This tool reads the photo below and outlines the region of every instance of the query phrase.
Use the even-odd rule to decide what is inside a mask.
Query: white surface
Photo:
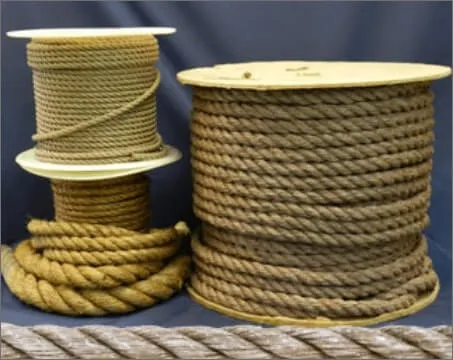
[[[32,29],[16,30],[7,32],[7,36],[13,38],[57,38],[80,37],[109,36],[152,35],[167,35],[175,33],[177,29],[170,27],[129,27],[127,28],[60,28]]]
[[[288,61],[276,61],[274,62],[256,62],[218,65],[214,66],[187,70],[178,73],[177,78],[182,84],[211,87],[265,90],[319,88],[360,87],[436,80],[449,76],[452,68],[446,66],[412,63],[366,62],[334,62]]]
[[[181,157],[180,151],[173,147],[167,145],[168,152],[166,156],[158,159],[125,163],[92,165],[73,165],[55,164],[43,162],[36,159],[34,148],[24,151],[16,157],[16,162],[25,170],[33,174],[46,178],[66,180],[99,180],[112,178],[144,172],[164,166],[178,161]]]

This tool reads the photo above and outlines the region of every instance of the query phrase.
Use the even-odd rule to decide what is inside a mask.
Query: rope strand
[[[221,328],[193,327],[166,328],[154,326],[148,326],[121,328],[109,326],[89,326],[74,328],[66,328],[50,325],[23,327],[2,323],[2,340],[1,344],[2,360],[43,358],[51,359],[70,359],[90,357],[115,359],[193,359],[332,359],[346,358],[352,360],[366,359],[451,359],[452,345],[452,327],[442,326],[430,328],[422,328],[411,326],[392,326],[374,329],[351,327],[337,327],[326,329],[308,329],[290,326],[270,328],[263,328],[255,326],[238,326]]]

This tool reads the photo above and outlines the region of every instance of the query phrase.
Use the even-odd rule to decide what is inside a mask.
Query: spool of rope
[[[430,177],[433,135],[433,97],[427,81],[388,85],[323,89],[303,88],[303,80],[278,81],[278,64],[273,68],[258,63],[254,72],[254,63],[190,70],[178,76],[182,82],[194,85],[192,119],[192,159],[194,187],[194,211],[203,222],[202,232],[191,240],[196,268],[190,283],[190,293],[200,303],[229,315],[261,323],[327,326],[342,324],[365,325],[388,320],[414,312],[433,301],[440,285],[427,254],[427,244],[422,232],[429,223]],[[249,69],[248,76],[234,78],[231,74]],[[269,76],[277,84],[284,84],[285,89],[273,89]]]
[[[32,220],[28,225],[31,238],[20,243],[14,250],[2,245],[2,274],[11,291],[21,300],[40,309],[70,315],[83,315],[94,316],[115,313],[123,313],[150,306],[171,296],[181,288],[190,271],[190,257],[181,251],[181,244],[190,231],[182,221],[170,228],[149,230],[149,181],[143,172],[176,160],[175,153],[163,162],[145,161],[164,157],[167,153],[156,127],[156,108],[155,93],[159,83],[159,73],[154,66],[159,57],[158,44],[149,27],[139,30],[127,31],[106,29],[105,36],[98,36],[78,30],[56,30],[47,36],[31,31],[32,41],[27,45],[28,63],[32,69],[38,133],[32,137],[37,143],[32,164],[39,175],[49,177],[52,185],[56,221]]]
[[[81,315],[96,316],[114,313],[123,313],[150,306],[171,296],[181,289],[190,272],[190,256],[180,251],[181,244],[190,232],[183,221],[170,228],[148,230],[149,207],[148,200],[148,178],[141,174],[123,178],[91,182],[53,181],[54,195],[57,221],[30,220],[28,227],[31,237],[21,243],[13,250],[6,246],[1,246],[2,274],[10,290],[21,300],[40,309],[70,315]]]
[[[63,164],[93,164],[120,163],[139,160],[159,158],[165,155],[167,151],[156,128],[156,106],[155,95],[160,79],[159,72],[154,66],[159,57],[158,43],[154,35],[132,36],[97,36],[85,38],[34,38],[27,46],[28,64],[33,70],[33,78],[37,126],[37,133],[32,137],[36,142],[36,159],[45,162]]]

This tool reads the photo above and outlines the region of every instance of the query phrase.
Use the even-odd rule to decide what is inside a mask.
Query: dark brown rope
[[[427,254],[426,239],[420,234],[429,223],[430,179],[434,118],[429,83],[412,84],[358,89],[269,91],[233,90],[195,87],[192,117],[192,161],[194,172],[194,211],[204,222],[202,234],[192,240],[196,269],[191,281],[192,290],[211,302],[252,315],[313,319],[319,318],[342,319],[374,317],[408,308],[433,291],[439,282]]]

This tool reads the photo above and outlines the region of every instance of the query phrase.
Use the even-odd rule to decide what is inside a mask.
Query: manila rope
[[[282,324],[287,319],[314,320],[315,325],[322,322],[377,318],[409,308],[423,298],[436,296],[438,280],[427,254],[427,243],[421,231],[429,224],[430,177],[433,135],[433,98],[427,82],[401,85],[342,89],[264,91],[194,87],[192,118],[192,163],[194,171],[194,210],[203,221],[203,230],[192,242],[196,269],[191,279],[191,293],[197,301],[227,314],[265,323]]]
[[[69,315],[102,315],[110,313],[122,313],[149,306],[172,295],[181,288],[190,271],[190,257],[181,253],[180,244],[190,231],[183,221],[168,229],[148,229],[149,217],[148,178],[140,174],[110,180],[81,182],[62,180],[52,180],[56,221],[32,220],[28,225],[31,238],[19,244],[13,252],[8,246],[2,246],[2,273],[11,291],[23,301],[46,311],[54,311]],[[44,162],[62,164],[106,164],[159,158],[165,155],[167,151],[157,130],[155,93],[160,79],[158,70],[153,66],[159,57],[157,40],[152,36],[122,36],[110,37],[50,39],[33,39],[27,46],[28,64],[32,68],[38,132],[32,137],[36,142],[36,158]]]

